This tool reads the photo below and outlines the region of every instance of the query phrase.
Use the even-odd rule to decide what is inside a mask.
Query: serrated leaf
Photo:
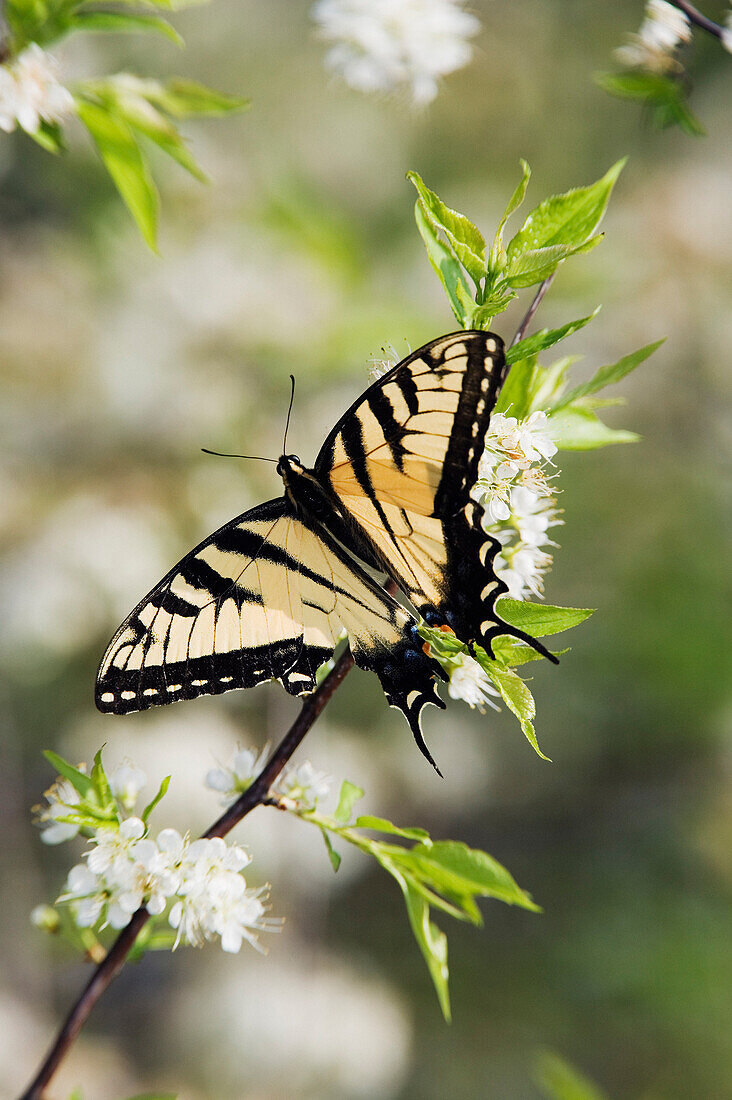
[[[458,296],[457,289],[458,284],[462,283],[462,273],[458,263],[443,243],[438,238],[422,209],[421,205],[418,201],[415,205],[415,220],[426,249],[429,261],[441,282],[446,293],[453,312],[460,326],[465,328],[465,313]]]
[[[83,799],[87,799],[94,790],[94,782],[90,776],[74,767],[57,754],[51,750],[44,750],[43,755],[60,776],[68,780]]]
[[[387,834],[400,836],[422,842],[430,842],[430,837],[428,832],[422,828],[416,827],[404,827],[398,826],[386,819],[371,815],[364,815],[357,818],[355,822],[355,827],[377,831]]]
[[[574,248],[581,246],[592,236],[604,213],[615,182],[625,163],[624,159],[615,164],[602,178],[592,185],[548,198],[530,213],[521,229],[507,246],[507,260],[510,264],[525,251],[559,245],[565,245]]]
[[[506,350],[506,360],[509,366],[521,359],[536,355],[571,335],[582,328],[595,318],[602,307],[598,306],[590,315],[564,325],[555,329],[544,329],[537,333],[520,341]]]
[[[330,837],[327,831],[328,830],[321,826],[320,831],[324,841],[327,853],[334,871],[334,872],[338,872],[341,862],[341,856],[333,847]]]
[[[428,902],[413,886],[400,876],[395,874],[404,895],[408,916],[413,933],[427,964],[445,1020],[449,1023],[451,1018],[448,981],[449,973],[447,958],[447,937],[430,920],[430,911]]]
[[[171,780],[171,776],[167,776],[162,780],[157,792],[153,798],[144,809],[141,815],[143,822],[147,823],[149,817],[159,803],[166,794]]]
[[[490,330],[494,317],[505,310],[517,296],[513,291],[490,294],[479,306],[474,306],[471,315],[471,327],[486,331]]]
[[[549,1100],[607,1100],[606,1095],[573,1066],[554,1052],[544,1051],[538,1057],[535,1076],[537,1085],[545,1094]]]
[[[508,257],[506,266],[502,274],[506,284],[515,289],[522,289],[542,282],[550,276],[564,259],[574,251],[567,244],[558,244],[549,246],[517,252]]]
[[[594,609],[580,608],[570,608],[517,600],[503,596],[497,601],[495,610],[498,616],[511,625],[535,637],[546,637],[577,626],[588,618],[594,613]]]
[[[434,229],[441,229],[445,235],[456,259],[460,262],[477,286],[486,275],[485,252],[485,242],[479,230],[468,218],[446,206],[439,197],[426,186],[416,172],[408,172],[407,177],[413,184],[418,192],[423,212]]]
[[[347,780],[344,780],[341,786],[338,804],[334,814],[334,819],[344,824],[350,821],[355,804],[364,796],[364,790]]]
[[[155,33],[163,35],[180,47],[184,45],[183,39],[171,24],[159,17],[121,12],[105,11],[82,11],[76,13],[70,21],[71,30],[105,33]]]
[[[607,386],[618,382],[643,362],[665,342],[663,338],[623,357],[614,364],[601,367],[596,373],[591,380],[575,387],[564,395],[554,407],[552,414],[579,399],[598,392]]]
[[[551,763],[550,758],[545,755],[539,747],[532,721],[535,716],[535,703],[532,695],[527,685],[515,672],[500,667],[493,661],[488,666],[484,665],[485,670],[497,686],[505,703],[518,720],[523,733],[538,755],[543,759]]]
[[[147,162],[129,125],[103,108],[82,99],[76,99],[78,117],[90,134],[109,173],[149,247],[155,252],[158,203],[157,192],[149,171]]]
[[[505,267],[506,257],[505,250],[503,246],[503,232],[508,219],[523,202],[531,174],[531,170],[527,162],[521,158],[520,163],[522,171],[522,179],[512,195],[499,223],[494,239],[493,245],[490,252],[488,268],[490,273],[497,274]]]
[[[575,407],[566,407],[557,412],[552,412],[548,420],[547,433],[559,450],[584,451],[616,444],[637,442],[641,437],[633,432],[609,427],[597,417],[592,410]]]
[[[434,842],[430,848],[419,846],[411,851],[418,864],[431,876],[426,880],[435,884],[437,888],[449,890],[450,895],[465,895],[496,898],[508,904],[517,905],[533,911],[540,911],[531,898],[518,885],[508,871],[486,852],[468,847],[464,842],[447,840]]]

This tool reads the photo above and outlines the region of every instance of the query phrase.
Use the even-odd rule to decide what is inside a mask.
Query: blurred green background
[[[173,561],[216,526],[281,489],[271,467],[202,456],[199,447],[278,455],[291,372],[298,378],[290,447],[310,462],[331,423],[367,383],[367,362],[388,341],[401,353],[455,326],[414,226],[409,168],[491,234],[526,157],[534,169],[527,210],[550,193],[594,181],[621,155],[631,154],[604,223],[606,243],[562,268],[537,323],[554,327],[604,304],[600,317],[563,347],[583,357],[577,376],[663,335],[668,342],[621,387],[629,405],[608,418],[643,435],[641,444],[562,458],[560,549],[546,589],[551,603],[598,607],[558,669],[533,665],[540,742],[554,764],[535,757],[509,714],[479,714],[458,703],[427,718],[427,739],[446,777],[441,781],[418,755],[402,717],[386,708],[375,678],[353,672],[298,757],[366,787],[365,809],[488,849],[546,909],[542,917],[488,903],[483,931],[440,922],[449,932],[454,1024],[445,1026],[394,886],[349,851],[336,878],[315,832],[262,808],[234,834],[254,853],[253,876],[272,883],[272,912],[287,918],[267,957],[185,949],[129,966],[98,1007],[51,1093],[61,1099],[79,1083],[87,1100],[112,1100],[157,1086],[186,1098],[534,1099],[533,1066],[539,1048],[557,1049],[616,1098],[721,1100],[732,1095],[732,964],[729,850],[732,837],[732,761],[725,677],[724,407],[730,343],[730,58],[697,36],[694,105],[710,132],[702,141],[649,129],[637,107],[605,97],[590,78],[641,19],[641,4],[527,0],[473,4],[484,25],[473,64],[449,78],[430,109],[360,96],[327,77],[305,3],[217,0],[176,18],[189,50],[135,38],[69,40],[57,52],[67,78],[126,69],[148,76],[178,73],[253,99],[250,113],[188,128],[212,184],[205,189],[161,161],[163,208],[159,258],[145,249],[81,133],[67,157],[55,160],[18,135],[0,140],[0,368],[4,380],[2,494],[0,819],[4,933],[0,940],[0,1096],[13,1097],[32,1071],[89,970],[29,925],[30,908],[55,896],[83,845],[45,848],[28,814],[52,779],[42,748],[87,761],[104,741],[108,768],[129,757],[149,773],[148,795],[165,773],[174,777],[158,823],[200,831],[219,810],[202,777],[239,744],[261,745],[283,732],[297,705],[275,685],[119,719],[97,715],[91,693],[98,659],[118,622]],[[510,339],[525,302],[497,326]]]

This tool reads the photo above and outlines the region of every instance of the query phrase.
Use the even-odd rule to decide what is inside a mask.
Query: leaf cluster
[[[595,73],[595,81],[603,90],[616,97],[640,102],[647,108],[654,124],[661,129],[677,126],[690,136],[704,136],[706,132],[701,122],[688,106],[689,84],[682,77],[639,70],[613,73],[607,72]]]
[[[426,830],[416,827],[401,827],[382,817],[362,815],[351,821],[355,805],[365,792],[346,780],[342,786],[337,810],[331,817],[314,811],[290,811],[320,828],[333,868],[338,870],[342,859],[333,846],[332,837],[350,844],[376,861],[398,884],[403,894],[412,931],[425,959],[445,1018],[450,1019],[448,980],[447,937],[431,920],[431,911],[435,909],[462,921],[482,926],[482,916],[476,899],[489,897],[536,912],[541,911],[528,894],[519,887],[506,869],[488,854],[457,841],[433,841]],[[395,839],[385,841],[373,833]]]
[[[625,163],[622,159],[594,184],[549,197],[531,212],[508,244],[504,244],[504,233],[509,218],[523,203],[531,173],[528,163],[521,161],[522,178],[506,206],[489,249],[480,230],[464,215],[448,207],[436,193],[429,189],[416,172],[409,172],[408,177],[417,189],[415,217],[431,264],[443,286],[458,323],[464,328],[488,329],[496,315],[506,309],[519,290],[539,284],[551,276],[569,256],[589,251],[603,239],[595,232],[604,214],[614,185]]]

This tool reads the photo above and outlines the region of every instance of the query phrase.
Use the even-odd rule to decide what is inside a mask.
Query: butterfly
[[[307,469],[294,454],[282,454],[276,468],[284,483],[284,494],[236,517],[187,554],[137,606],[115,634],[101,663],[95,690],[99,710],[119,714],[276,679],[294,696],[314,691],[318,669],[331,655],[345,630],[356,665],[378,676],[389,704],[401,709],[423,754],[433,763],[421,731],[421,714],[428,703],[444,709],[435,684],[446,675],[420,638],[418,613],[428,625],[448,627],[466,644],[477,643],[490,653],[492,640],[500,634],[519,638],[553,661],[557,660],[538,641],[498,617],[495,600],[508,589],[492,569],[500,544],[482,528],[483,507],[471,496],[491,414],[508,371],[501,337],[484,331],[462,331],[431,340],[375,381],[343,415],[326,437],[313,467]],[[395,582],[410,606],[397,602],[372,575],[374,570]]]

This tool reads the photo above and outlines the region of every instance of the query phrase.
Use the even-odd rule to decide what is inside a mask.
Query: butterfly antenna
[[[295,387],[295,380],[294,375],[290,374],[291,384],[291,394],[284,432],[283,438],[282,453],[286,454],[286,442],[294,399]]]
[[[226,453],[214,451],[206,448],[201,448],[201,452],[211,455],[222,457],[227,457],[247,459],[257,460],[270,462],[276,464],[277,460],[275,459],[261,456],[257,456],[237,454]]]

